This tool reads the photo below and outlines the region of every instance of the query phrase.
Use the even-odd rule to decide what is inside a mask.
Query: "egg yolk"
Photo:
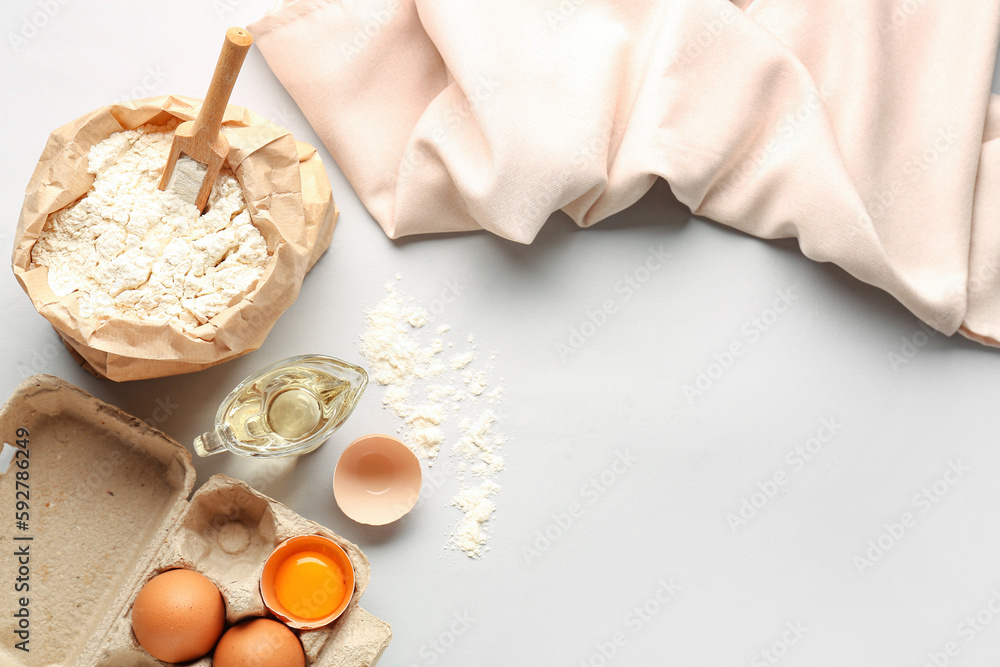
[[[345,596],[345,576],[341,567],[328,556],[317,551],[305,551],[293,555],[286,559],[277,570],[274,582],[274,588],[277,599],[292,614],[305,619],[318,619],[333,613],[340,605]]]

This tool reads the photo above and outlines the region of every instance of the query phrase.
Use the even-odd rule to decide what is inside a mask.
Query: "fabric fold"
[[[943,2],[889,0],[858,3],[812,0],[681,0],[617,3],[612,0],[511,0],[501,6],[452,0],[291,0],[249,27],[269,64],[303,111],[369,210],[389,236],[482,229],[529,244],[551,213],[562,208],[582,227],[594,224],[634,203],[661,177],[691,211],[761,238],[795,237],[808,258],[836,263],[859,279],[885,289],[933,328],[995,345],[1000,338],[1000,147],[996,99],[989,95],[1000,32],[1000,0],[983,1],[960,11]]]

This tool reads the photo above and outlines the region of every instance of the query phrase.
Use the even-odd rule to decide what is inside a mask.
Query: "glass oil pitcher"
[[[216,415],[214,431],[197,437],[194,442],[195,452],[201,456],[207,456],[226,450],[242,455],[257,457],[280,457],[308,453],[320,446],[352,413],[368,382],[367,374],[362,368],[326,355],[304,355],[285,359],[258,372],[241,382],[222,403]]]

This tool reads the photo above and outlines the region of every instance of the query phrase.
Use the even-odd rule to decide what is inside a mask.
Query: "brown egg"
[[[304,651],[298,638],[288,627],[281,623],[270,619],[258,618],[242,622],[228,630],[217,645],[213,658],[213,667],[305,667]]]
[[[138,643],[152,656],[165,662],[183,662],[193,660],[208,653],[222,634],[225,622],[225,604],[219,589],[206,577],[192,570],[176,569],[159,574],[146,583],[137,595],[132,607],[132,628]]]

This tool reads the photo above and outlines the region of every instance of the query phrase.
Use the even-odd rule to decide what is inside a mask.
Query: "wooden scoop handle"
[[[233,26],[227,30],[225,40],[207,93],[192,132],[199,140],[209,144],[214,142],[220,130],[223,117],[231,94],[242,65],[253,40],[251,34],[243,28]]]
[[[204,165],[206,169],[202,182],[194,203],[199,210],[204,211],[219,172],[229,153],[229,141],[220,130],[226,107],[247,52],[253,41],[249,32],[242,28],[232,27],[227,30],[226,37],[208,91],[196,120],[182,123],[176,128],[169,155],[165,164],[158,187],[162,190],[168,189],[179,158],[183,154]]]

